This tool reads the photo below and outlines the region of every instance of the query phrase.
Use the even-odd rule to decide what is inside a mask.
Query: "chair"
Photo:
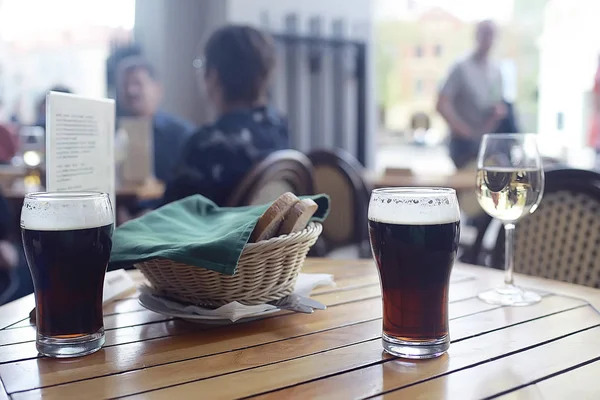
[[[329,194],[331,200],[331,211],[323,226],[322,241],[324,253],[329,253],[333,250],[347,246],[358,246],[358,257],[370,257],[370,250],[368,242],[368,223],[367,218],[370,189],[363,179],[364,174],[362,165],[348,153],[340,149],[331,151],[323,150],[314,151],[308,155],[313,165],[315,188],[317,192]]]
[[[600,174],[592,171],[569,169],[559,169],[546,172],[546,179],[544,196],[537,210],[529,216],[518,222],[515,234],[515,271],[531,275],[599,288],[600,284]],[[499,268],[504,265],[504,229],[499,234],[492,255],[492,265]]]
[[[312,167],[309,159],[303,154],[294,150],[281,150],[271,154],[255,166],[238,185],[226,203],[227,206],[234,207],[250,205],[263,204],[273,201],[285,192],[291,192],[297,195],[314,195]]]

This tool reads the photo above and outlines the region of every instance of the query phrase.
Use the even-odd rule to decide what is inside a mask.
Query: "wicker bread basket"
[[[154,288],[166,296],[183,302],[212,307],[218,307],[234,301],[247,305],[255,305],[278,300],[292,293],[298,275],[310,248],[316,241],[322,230],[321,224],[312,222],[303,231],[270,239],[256,243],[250,243],[245,246],[238,262],[236,273],[230,276],[200,267],[183,264],[160,258],[139,263],[134,266],[139,269]]]

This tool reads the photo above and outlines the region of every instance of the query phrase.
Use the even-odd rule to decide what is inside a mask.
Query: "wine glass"
[[[488,134],[483,136],[479,152],[477,166],[477,198],[481,206],[486,213],[502,222],[505,230],[505,274],[504,285],[478,294],[479,298],[487,303],[510,306],[521,306],[534,304],[541,300],[541,296],[537,293],[524,290],[513,283],[514,256],[514,233],[516,223],[522,218],[535,211],[542,197],[544,185],[544,175],[535,134]]]

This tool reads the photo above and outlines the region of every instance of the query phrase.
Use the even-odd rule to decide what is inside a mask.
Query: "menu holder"
[[[127,142],[125,153],[126,155],[120,166],[120,176],[121,182],[125,185],[142,185],[154,176],[153,166],[154,152],[154,147],[152,131],[152,120],[145,118],[123,117],[119,119],[119,128],[126,132]]]
[[[115,104],[113,99],[94,99],[63,93],[51,92],[47,95],[46,113],[46,191],[94,191],[108,193],[114,208],[115,205],[115,163],[114,148],[115,126]]]

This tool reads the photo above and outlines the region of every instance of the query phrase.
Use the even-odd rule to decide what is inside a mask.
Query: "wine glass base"
[[[510,285],[505,285],[500,287],[479,293],[479,299],[490,304],[508,306],[526,306],[538,303],[541,299],[541,296],[537,293],[524,290],[516,286]]]

